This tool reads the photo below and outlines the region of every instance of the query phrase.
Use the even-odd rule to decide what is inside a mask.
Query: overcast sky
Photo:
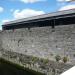
[[[1,30],[1,25],[6,22],[13,20],[24,18],[33,16],[38,15],[49,13],[59,11],[70,9],[74,9],[75,7],[75,2],[66,2],[71,0],[0,0],[0,28]]]

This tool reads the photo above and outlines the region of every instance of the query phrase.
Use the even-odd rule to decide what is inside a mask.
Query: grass
[[[29,69],[31,69],[25,68],[24,67],[17,64],[15,64],[2,58],[0,58],[0,72],[2,72],[2,73],[0,73],[1,75],[45,75],[45,74],[42,74],[38,72]],[[9,72],[10,70],[11,74],[5,73],[4,71],[6,71],[6,72],[8,71]],[[3,73],[3,74],[2,73]],[[4,73],[5,73],[5,74]]]

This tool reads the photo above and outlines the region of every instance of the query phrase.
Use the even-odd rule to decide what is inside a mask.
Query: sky
[[[20,19],[29,17],[34,16],[45,14],[59,11],[67,10],[71,9],[75,9],[75,2],[73,1],[74,2],[70,2],[70,0],[0,0],[0,29],[2,29],[2,24],[3,24],[10,21]]]

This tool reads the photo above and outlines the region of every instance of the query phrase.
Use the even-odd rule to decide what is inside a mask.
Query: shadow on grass
[[[0,75],[45,75],[38,72],[31,70],[30,70],[27,68],[25,68],[21,66],[8,61],[2,58],[0,58]]]

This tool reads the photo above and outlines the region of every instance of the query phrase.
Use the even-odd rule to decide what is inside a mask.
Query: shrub
[[[46,64],[50,61],[48,59],[44,59],[43,62],[45,64]]]
[[[68,58],[67,57],[63,57],[63,61],[65,64],[68,60]]]
[[[40,59],[36,57],[32,57],[31,61],[32,59],[32,62],[36,62]]]
[[[49,61],[49,59],[47,59],[41,58],[40,60],[43,64],[47,64]]]
[[[58,55],[56,55],[55,58],[57,62],[62,59],[61,58],[59,55]]]

